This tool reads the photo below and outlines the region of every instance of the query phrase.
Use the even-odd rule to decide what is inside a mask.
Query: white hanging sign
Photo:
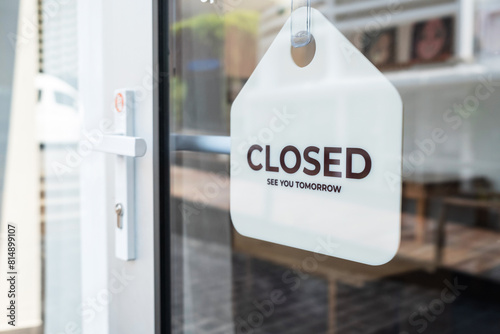
[[[231,217],[236,230],[245,236],[372,265],[384,264],[393,258],[399,246],[400,234],[401,179],[395,182],[391,171],[401,169],[402,132],[402,101],[396,89],[319,11],[312,9],[311,31],[317,47],[312,63],[304,67],[297,66],[290,54],[290,18],[284,26],[233,104],[231,112]],[[299,8],[294,14],[306,16],[305,8]]]

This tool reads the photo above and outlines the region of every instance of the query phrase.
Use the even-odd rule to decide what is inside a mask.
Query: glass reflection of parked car
[[[77,97],[77,92],[75,88],[63,81],[55,77],[47,75],[41,74],[36,78],[36,86],[38,90],[38,101],[36,109],[37,135],[39,142],[44,143],[62,143],[75,142],[79,140],[81,122],[82,114],[78,108]]]
[[[78,255],[80,250],[80,181],[79,161],[73,164],[69,163],[76,151],[80,138],[83,113],[78,102],[78,94],[76,89],[59,78],[41,73],[36,79],[36,87],[38,91],[38,99],[36,107],[36,117],[37,139],[40,145],[40,154],[41,168],[40,172],[41,216],[43,246],[44,294],[43,305],[45,318],[52,320],[44,322],[44,333],[55,333],[65,326],[67,319],[72,319],[74,310],[80,303],[80,264]]]

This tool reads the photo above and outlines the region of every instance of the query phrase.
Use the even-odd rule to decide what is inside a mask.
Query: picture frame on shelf
[[[454,57],[455,47],[455,20],[453,16],[445,16],[447,17],[435,18],[424,21],[420,21],[413,24],[411,38],[412,38],[411,49],[411,58],[410,62],[413,64],[445,62]]]
[[[382,69],[396,66],[397,60],[396,50],[397,36],[397,28],[393,27],[394,28],[385,29],[377,31],[365,32],[362,39],[362,52],[377,68]]]

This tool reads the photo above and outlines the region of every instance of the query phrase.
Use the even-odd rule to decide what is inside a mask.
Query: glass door
[[[312,5],[333,23],[397,88],[404,103],[401,243],[395,258],[383,266],[370,266],[245,237],[235,230],[230,218],[230,112],[232,103],[290,15],[290,0],[188,0],[160,3],[160,71],[170,75],[160,86],[160,112],[160,118],[162,207],[161,222],[171,243],[164,242],[161,263],[163,282],[169,282],[170,290],[163,295],[163,314],[171,320],[172,333],[499,333],[500,323],[500,156],[498,152],[500,116],[500,40],[494,33],[500,26],[500,4],[495,1],[364,1],[324,0],[312,1]]]

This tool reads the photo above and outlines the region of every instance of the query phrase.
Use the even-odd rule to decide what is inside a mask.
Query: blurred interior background
[[[402,236],[399,252],[391,262],[377,268],[332,258],[308,267],[313,254],[295,249],[243,237],[233,229],[229,215],[229,155],[204,152],[173,152],[171,175],[174,283],[173,288],[174,333],[405,333],[495,333],[500,330],[498,297],[500,292],[500,156],[497,147],[500,143],[500,92],[500,49],[497,35],[500,19],[500,1],[477,1],[443,0],[437,1],[313,0],[311,5],[319,10],[371,61],[381,70],[400,92],[404,105]],[[171,94],[171,131],[179,135],[228,137],[232,103],[290,14],[290,1],[233,1],[174,1],[171,6]],[[448,282],[464,282],[468,289],[454,303],[439,310],[440,294]],[[287,300],[267,316],[258,305],[266,304],[274,288],[283,292]]]
[[[173,333],[244,333],[247,327],[256,333],[421,333],[499,333],[500,325],[500,130],[500,0],[393,0],[311,0],[314,5],[393,82],[403,98],[405,108],[404,121],[402,239],[397,257],[385,266],[371,267],[331,258],[309,271],[302,263],[313,254],[240,236],[232,227],[229,215],[229,154],[181,152],[171,154],[172,289]],[[21,245],[19,259],[21,285],[19,329],[27,333],[65,333],[68,323],[82,324],[80,254],[88,245],[80,244],[80,178],[78,149],[84,112],[78,100],[77,0],[0,0],[0,217],[0,254],[4,254],[7,223],[17,223]],[[290,14],[290,0],[170,0],[170,114],[172,134],[229,136],[230,106]],[[468,287],[457,300],[427,319],[420,310],[429,310],[447,283],[457,280]],[[287,300],[257,327],[248,318],[273,289],[283,290]],[[432,138],[435,129],[442,130],[447,139],[439,142]],[[13,329],[1,322],[0,333],[9,333]],[[0,256],[0,270],[6,272],[5,256]],[[299,285],[293,291],[284,275]],[[206,187],[214,185],[216,190],[207,194]],[[1,293],[1,306],[7,298]]]

